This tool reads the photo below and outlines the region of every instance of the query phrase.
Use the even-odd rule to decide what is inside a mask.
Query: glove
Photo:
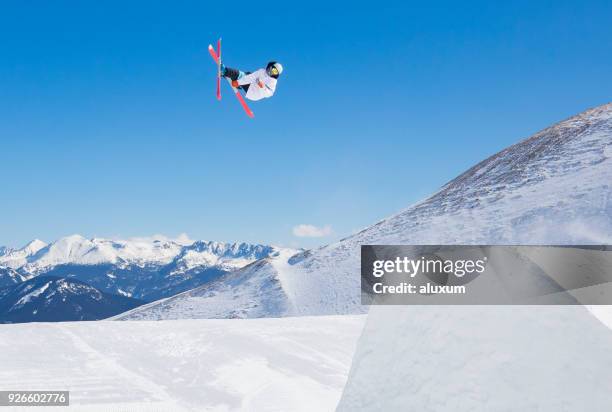
[[[240,86],[237,80],[232,80],[231,85],[236,88],[238,88]]]
[[[257,82],[257,86],[258,84],[259,88],[263,88],[264,87],[264,83],[260,80],[258,78]]]

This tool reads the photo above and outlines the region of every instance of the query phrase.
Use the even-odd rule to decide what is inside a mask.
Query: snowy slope
[[[525,411],[608,411],[612,402],[612,332],[582,306],[455,307],[443,306],[375,307],[371,308],[364,333],[360,339],[348,382],[339,407],[340,411],[403,410],[407,403],[417,410],[490,411],[520,410]],[[484,161],[450,183],[434,196],[358,235],[364,242],[451,243],[608,243],[612,242],[612,105],[605,105],[564,121]],[[608,308],[599,306],[597,312],[601,319]]]
[[[163,302],[136,309],[124,318],[143,319],[218,317],[238,316],[251,317],[267,316],[261,308],[272,305],[269,298],[248,289],[264,283],[278,285],[275,302],[269,316],[356,313],[366,310],[360,305],[359,250],[360,244],[488,244],[533,244],[612,243],[612,105],[608,104],[588,111],[546,129],[486,159],[450,182],[429,198],[348,238],[316,250],[305,252],[287,259],[286,255],[267,260],[254,270],[228,275],[215,284],[177,297],[170,302]],[[209,307],[227,307],[231,301],[235,306],[227,312]]]
[[[346,239],[316,251],[296,266],[315,277],[326,286],[334,279],[352,279],[352,293],[359,294],[359,244],[583,244],[612,243],[612,103],[588,111],[544,130],[486,159],[450,182],[429,198]],[[336,308],[340,301],[322,306],[305,301],[301,306],[304,312],[324,313]]]
[[[285,251],[275,258],[262,259],[250,265],[221,277],[214,281],[193,289],[160,301],[156,301],[117,316],[113,320],[147,320],[182,319],[278,317],[288,314],[290,302],[284,289],[277,276],[277,272],[271,261],[275,260],[282,261],[288,259],[294,253]]]
[[[376,306],[371,309],[353,361],[349,378],[338,411],[403,411],[408,404],[415,411],[530,411],[547,412],[570,411],[609,411],[612,404],[612,332],[580,306],[483,306],[410,306],[406,307]]]
[[[314,412],[334,410],[344,386],[355,344],[365,319],[361,316],[278,319],[236,320],[196,320],[152,322],[88,322],[16,325],[0,325],[0,387],[4,390],[70,390],[70,407],[57,410],[103,411],[296,411]]]

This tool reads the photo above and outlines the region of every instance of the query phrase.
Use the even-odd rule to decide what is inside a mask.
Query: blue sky
[[[603,1],[477,2],[387,2],[383,4],[346,2],[255,2],[230,5],[226,2],[66,2],[4,2],[0,19],[0,116],[1,161],[0,244],[17,246],[35,237],[48,241],[74,232],[86,236],[129,237],[160,233],[172,236],[185,232],[192,238],[252,241],[308,247],[333,240],[362,228],[423,198],[476,162],[554,122],[612,99],[612,3]],[[248,119],[226,87],[220,104],[214,98],[215,68],[205,48],[222,34],[225,63],[252,71],[274,58],[286,68],[273,99],[250,104],[257,118]],[[297,238],[291,231],[297,224],[329,225],[333,234],[322,238]]]

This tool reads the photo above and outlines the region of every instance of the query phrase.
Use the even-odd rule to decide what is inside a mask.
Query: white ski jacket
[[[252,73],[244,76],[238,79],[238,85],[250,85],[246,94],[246,98],[254,101],[270,97],[274,94],[277,82],[278,80],[268,75],[265,69],[260,69]]]

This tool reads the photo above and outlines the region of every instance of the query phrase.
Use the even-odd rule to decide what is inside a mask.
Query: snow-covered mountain
[[[21,390],[25,388],[70,391],[70,407],[49,409],[85,412],[125,412],[264,411],[304,412],[333,411],[342,393],[357,339],[365,321],[363,316],[331,316],[272,319],[240,320],[190,320],[159,322],[71,322],[0,325],[0,387],[4,390]],[[37,408],[18,407],[6,409],[17,412]]]
[[[17,279],[24,280],[43,275],[77,279],[108,293],[138,298],[150,301],[169,296],[198,286],[262,258],[275,255],[281,249],[265,245],[242,243],[228,243],[208,241],[184,242],[162,238],[140,238],[125,240],[113,240],[97,238],[87,239],[79,235],[71,235],[48,244],[38,240],[33,241],[21,249],[5,249],[4,254],[0,256],[0,286],[14,284]]]
[[[262,259],[240,269],[229,273],[194,289],[146,305],[140,310],[136,309],[119,315],[114,320],[159,320],[193,318],[244,318],[277,317],[283,316],[289,312],[290,308],[285,289],[277,276],[277,271],[274,265],[287,260],[293,254],[291,251],[282,253],[275,257]]]
[[[361,244],[590,244],[612,243],[612,103],[590,110],[554,125],[484,160],[444,186],[432,196],[337,243],[289,257],[283,254],[260,261],[256,265],[220,277],[217,281],[167,300],[144,306],[117,317],[121,319],[156,319],[242,316],[246,317],[359,313],[366,310],[360,303],[359,250]],[[261,288],[269,288],[273,293],[256,293]]]
[[[209,242],[203,241],[197,241],[192,244],[181,249],[180,253],[173,259],[174,268],[173,273],[175,274],[184,273],[192,268],[200,266],[215,267],[229,272],[240,268],[260,259],[274,255],[279,251],[272,247],[258,244]]]
[[[0,266],[6,266],[15,269],[25,265],[28,263],[28,259],[38,252],[40,250],[48,245],[38,239],[34,239],[23,247],[19,249],[13,249],[6,247],[0,247]]]
[[[2,289],[6,287],[15,285],[28,279],[13,269],[8,267],[4,267],[0,266],[0,297],[2,294]]]
[[[136,299],[108,294],[79,281],[70,279],[65,279],[49,276],[41,275],[0,291],[0,323],[8,323],[42,321],[94,320],[106,318],[113,315],[133,308],[143,303]]]
[[[109,264],[130,264],[143,266],[149,264],[157,264],[168,263],[181,251],[182,245],[170,240],[147,239],[121,240],[112,240],[96,238],[92,239],[87,239],[79,235],[71,235],[59,239],[48,245],[39,240],[34,240],[21,249],[12,250],[0,257],[0,264],[31,274],[38,274],[46,271],[51,267],[65,264],[86,265]]]

